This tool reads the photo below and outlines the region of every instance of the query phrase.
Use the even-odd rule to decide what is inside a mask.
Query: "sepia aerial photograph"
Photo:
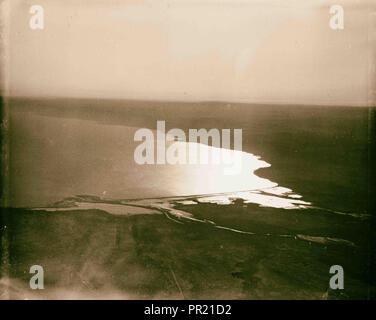
[[[371,0],[1,0],[0,4],[1,192],[0,235],[0,300],[376,300],[375,120],[376,115],[376,2]],[[176,317],[186,310],[163,310],[151,303],[143,314],[169,314]]]

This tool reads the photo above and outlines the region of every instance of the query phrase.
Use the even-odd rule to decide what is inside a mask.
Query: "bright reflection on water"
[[[184,195],[189,194],[193,195],[212,194],[218,194],[205,197],[198,197],[198,201],[203,203],[207,202],[225,205],[233,203],[234,199],[243,199],[245,203],[255,203],[261,206],[289,209],[305,208],[311,203],[296,199],[301,198],[300,195],[294,194],[292,190],[284,187],[278,186],[278,183],[260,177],[255,174],[255,171],[261,168],[270,167],[270,164],[260,159],[260,157],[247,152],[217,148],[201,144],[199,148],[192,148],[192,142],[174,142],[179,145],[179,150],[198,150],[206,152],[212,156],[209,160],[209,164],[191,165],[180,165],[184,173],[186,180],[184,184],[176,184],[177,195]],[[231,159],[233,162],[218,161],[221,163],[217,164],[213,160],[213,156],[222,159]],[[231,170],[233,174],[228,174],[229,167],[237,170]]]

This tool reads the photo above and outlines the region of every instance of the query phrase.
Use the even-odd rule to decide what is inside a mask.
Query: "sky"
[[[291,104],[368,105],[375,101],[375,42],[376,10],[372,0],[174,0],[165,1],[135,0],[130,1],[110,0],[4,0],[1,7],[5,23],[2,28],[5,49],[2,62],[2,72],[6,87],[6,94],[11,96],[54,97],[69,97],[197,101],[204,100]],[[332,30],[329,26],[329,7],[335,3],[344,7],[344,30]],[[44,30],[33,30],[29,27],[30,7],[37,4],[44,8]]]

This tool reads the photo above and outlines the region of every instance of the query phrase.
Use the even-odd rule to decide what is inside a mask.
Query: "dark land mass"
[[[243,150],[260,156],[273,166],[257,171],[258,175],[292,189],[317,208],[290,210],[261,207],[239,201],[227,206],[213,204],[177,205],[177,209],[192,213],[195,218],[229,228],[256,233],[252,235],[215,228],[212,224],[183,220],[177,223],[162,214],[119,216],[112,215],[100,210],[76,210],[53,212],[23,208],[3,208],[0,218],[2,276],[0,292],[8,285],[3,281],[9,280],[10,298],[80,298],[165,299],[375,299],[375,263],[374,156],[375,108],[299,106],[270,106],[212,102],[187,103],[68,99],[12,99],[9,104],[11,113],[9,134],[10,162],[10,197],[25,190],[31,190],[33,183],[26,185],[17,166],[25,156],[17,141],[26,141],[27,126],[19,126],[18,114],[36,114],[54,118],[83,119],[105,124],[155,128],[157,120],[165,120],[168,128],[243,128]],[[29,290],[29,267],[36,264],[43,265],[45,272],[45,290]],[[345,270],[345,290],[329,290],[329,267],[340,264]],[[22,172],[33,170],[40,158],[31,159]],[[362,218],[338,214],[342,212],[369,215]]]

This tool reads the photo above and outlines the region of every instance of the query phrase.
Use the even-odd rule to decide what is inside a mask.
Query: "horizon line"
[[[161,103],[165,102],[170,103],[202,103],[239,104],[260,105],[291,106],[306,106],[329,107],[351,107],[372,108],[376,108],[376,101],[372,103],[364,104],[355,103],[351,104],[339,103],[332,104],[328,103],[306,103],[282,102],[265,101],[259,102],[255,101],[233,100],[224,100],[208,99],[192,100],[166,99],[159,98],[155,99],[147,98],[120,98],[98,97],[90,97],[58,96],[35,96],[1,95],[1,99],[4,101],[6,99],[24,99],[35,100],[39,99],[52,100],[66,99],[77,100],[97,100],[120,101],[147,102],[154,102]]]

